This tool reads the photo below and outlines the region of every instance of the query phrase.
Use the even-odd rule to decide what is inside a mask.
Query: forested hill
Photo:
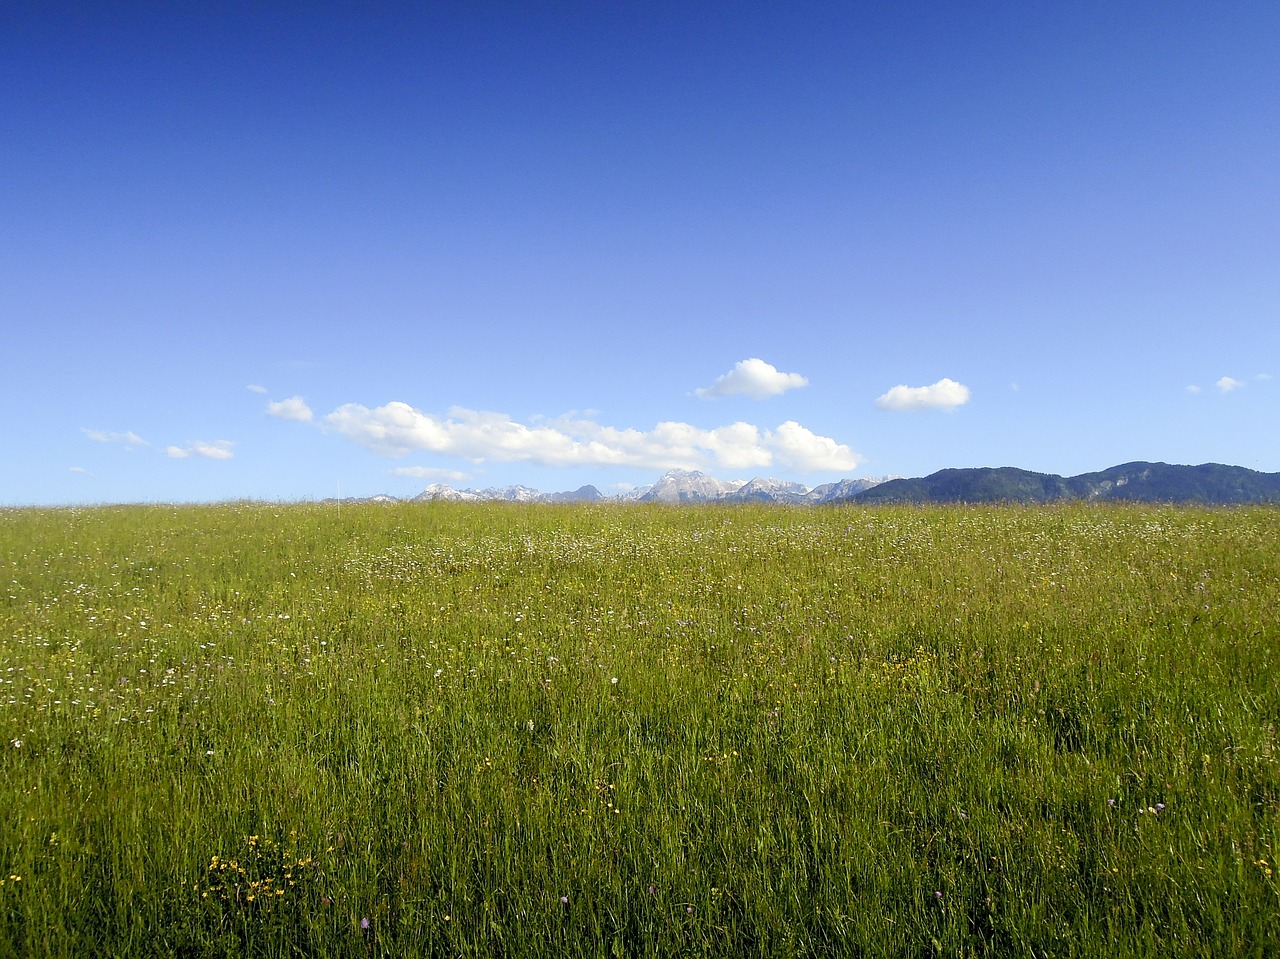
[[[1070,477],[1032,472],[1012,467],[990,468],[946,469],[922,478],[894,479],[848,497],[845,502],[872,503],[1044,503],[1070,500],[1218,504],[1280,503],[1280,473],[1264,473],[1241,467],[1216,464],[1188,465],[1136,462]]]

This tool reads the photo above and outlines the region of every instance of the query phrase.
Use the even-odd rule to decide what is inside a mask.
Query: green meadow
[[[879,508],[244,504],[0,510],[0,957],[89,956],[566,956],[1275,956],[1280,949],[1280,510],[1118,506]]]

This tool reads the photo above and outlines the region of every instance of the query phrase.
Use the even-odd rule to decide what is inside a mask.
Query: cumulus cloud
[[[834,471],[852,469],[862,462],[862,458],[847,447],[830,438],[815,434],[795,421],[788,421],[778,426],[772,435],[773,444],[778,464],[801,470],[813,470]]]
[[[1215,385],[1219,391],[1224,393],[1233,391],[1242,388],[1246,383],[1229,376],[1224,376],[1217,380]]]
[[[97,442],[119,445],[130,451],[136,447],[150,445],[147,441],[131,431],[117,432],[83,429],[82,431],[88,439]]]
[[[660,422],[650,430],[611,427],[573,415],[539,421],[533,425],[517,422],[505,414],[452,408],[445,417],[423,412],[399,401],[371,409],[359,404],[345,404],[323,418],[324,428],[380,455],[395,457],[418,451],[457,456],[477,463],[494,460],[528,462],[551,466],[637,466],[657,469],[717,467],[731,469],[754,469],[779,464],[800,470],[850,470],[862,461],[848,446],[813,433],[793,421],[768,431],[742,421],[710,430],[679,422]]]
[[[268,403],[267,412],[271,416],[287,420],[302,422],[312,421],[313,413],[301,396],[294,396],[284,400]]]
[[[184,459],[194,455],[205,458],[219,460],[227,460],[233,458],[231,447],[235,444],[224,439],[212,442],[196,441],[185,447],[171,445],[165,448],[165,454],[171,458]]]
[[[727,373],[719,377],[711,386],[695,390],[695,395],[704,398],[715,398],[727,396],[743,395],[758,399],[779,395],[789,390],[809,385],[807,379],[798,373],[783,373],[770,364],[758,358],[749,358],[738,363]]]
[[[879,409],[893,411],[912,411],[926,409],[952,410],[968,402],[971,393],[968,387],[948,378],[944,378],[929,386],[915,387],[900,385],[894,387],[876,399],[875,404]]]

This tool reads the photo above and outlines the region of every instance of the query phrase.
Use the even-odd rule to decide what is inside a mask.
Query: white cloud
[[[1257,373],[1255,378],[1260,381],[1270,381],[1272,378],[1271,374],[1267,373]]]
[[[795,421],[787,421],[779,426],[772,435],[778,462],[782,465],[801,470],[818,470],[827,471],[850,470],[859,465],[863,459],[846,446],[838,444],[831,438],[816,435]]]
[[[1187,392],[1194,394],[1200,394],[1202,391],[1201,386],[1192,384],[1193,385],[1189,385],[1185,388]]]
[[[1215,384],[1218,390],[1225,393],[1239,389],[1246,385],[1245,383],[1229,376],[1222,376]]]
[[[607,426],[572,415],[539,421],[533,426],[520,423],[503,414],[454,408],[444,417],[419,411],[400,401],[372,409],[356,404],[346,404],[323,418],[325,428],[380,455],[395,457],[418,451],[457,456],[477,463],[491,460],[529,462],[551,466],[637,466],[656,469],[699,468],[756,469],[778,464],[801,470],[846,470],[855,468],[862,459],[847,446],[814,434],[795,422],[786,422],[771,432],[743,422],[706,430],[683,422],[661,422],[649,431]]]
[[[453,482],[466,480],[470,475],[462,471],[431,467],[413,466],[411,467],[396,467],[389,472],[394,476]]]
[[[267,413],[273,417],[300,422],[312,421],[313,413],[301,396],[294,396],[285,400],[269,403],[267,407]]]
[[[269,391],[264,387],[257,384],[251,384],[246,387],[248,391],[258,394],[262,394],[264,395]]]
[[[929,386],[915,387],[897,385],[876,399],[875,404],[879,409],[894,411],[911,411],[925,409],[936,409],[951,410],[968,402],[971,393],[968,387],[948,378],[944,378]]]
[[[150,445],[147,441],[131,431],[123,432],[116,432],[82,429],[87,438],[95,442],[114,444],[123,446],[127,450],[131,450],[137,447]]]
[[[169,445],[165,450],[166,455],[172,458],[184,459],[193,455],[216,460],[227,460],[233,458],[231,448],[234,444],[230,441],[224,440],[211,442],[196,441],[185,447]]]
[[[738,362],[733,369],[720,377],[710,387],[696,389],[694,394],[705,399],[736,395],[745,395],[755,399],[762,399],[781,394],[789,390],[809,385],[807,379],[798,373],[783,373],[770,364],[758,358],[751,358]]]
[[[78,466],[74,466],[69,468],[70,472],[78,474],[83,474],[88,475],[88,471],[86,468]]]

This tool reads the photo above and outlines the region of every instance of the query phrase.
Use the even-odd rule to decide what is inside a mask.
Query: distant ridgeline
[[[652,485],[607,497],[592,485],[569,492],[545,493],[523,486],[458,490],[443,484],[429,486],[412,500],[539,502],[648,502],[682,504],[747,502],[810,505],[853,503],[1003,503],[1030,504],[1075,501],[1116,501],[1218,505],[1280,502],[1280,473],[1264,473],[1240,467],[1212,464],[1192,466],[1137,462],[1070,477],[1031,472],[1013,467],[946,469],[922,478],[878,477],[847,479],[810,489],[798,483],[775,479],[757,478],[745,483],[720,480],[697,471],[671,470]],[[396,497],[381,495],[359,501],[397,501]]]
[[[1045,503],[1067,501],[1116,501],[1220,505],[1255,503],[1280,503],[1280,473],[1262,473],[1242,467],[1212,464],[1194,466],[1136,462],[1071,477],[1037,473],[1011,467],[993,468],[946,469],[922,478],[898,479],[883,482],[846,500],[861,503]]]

